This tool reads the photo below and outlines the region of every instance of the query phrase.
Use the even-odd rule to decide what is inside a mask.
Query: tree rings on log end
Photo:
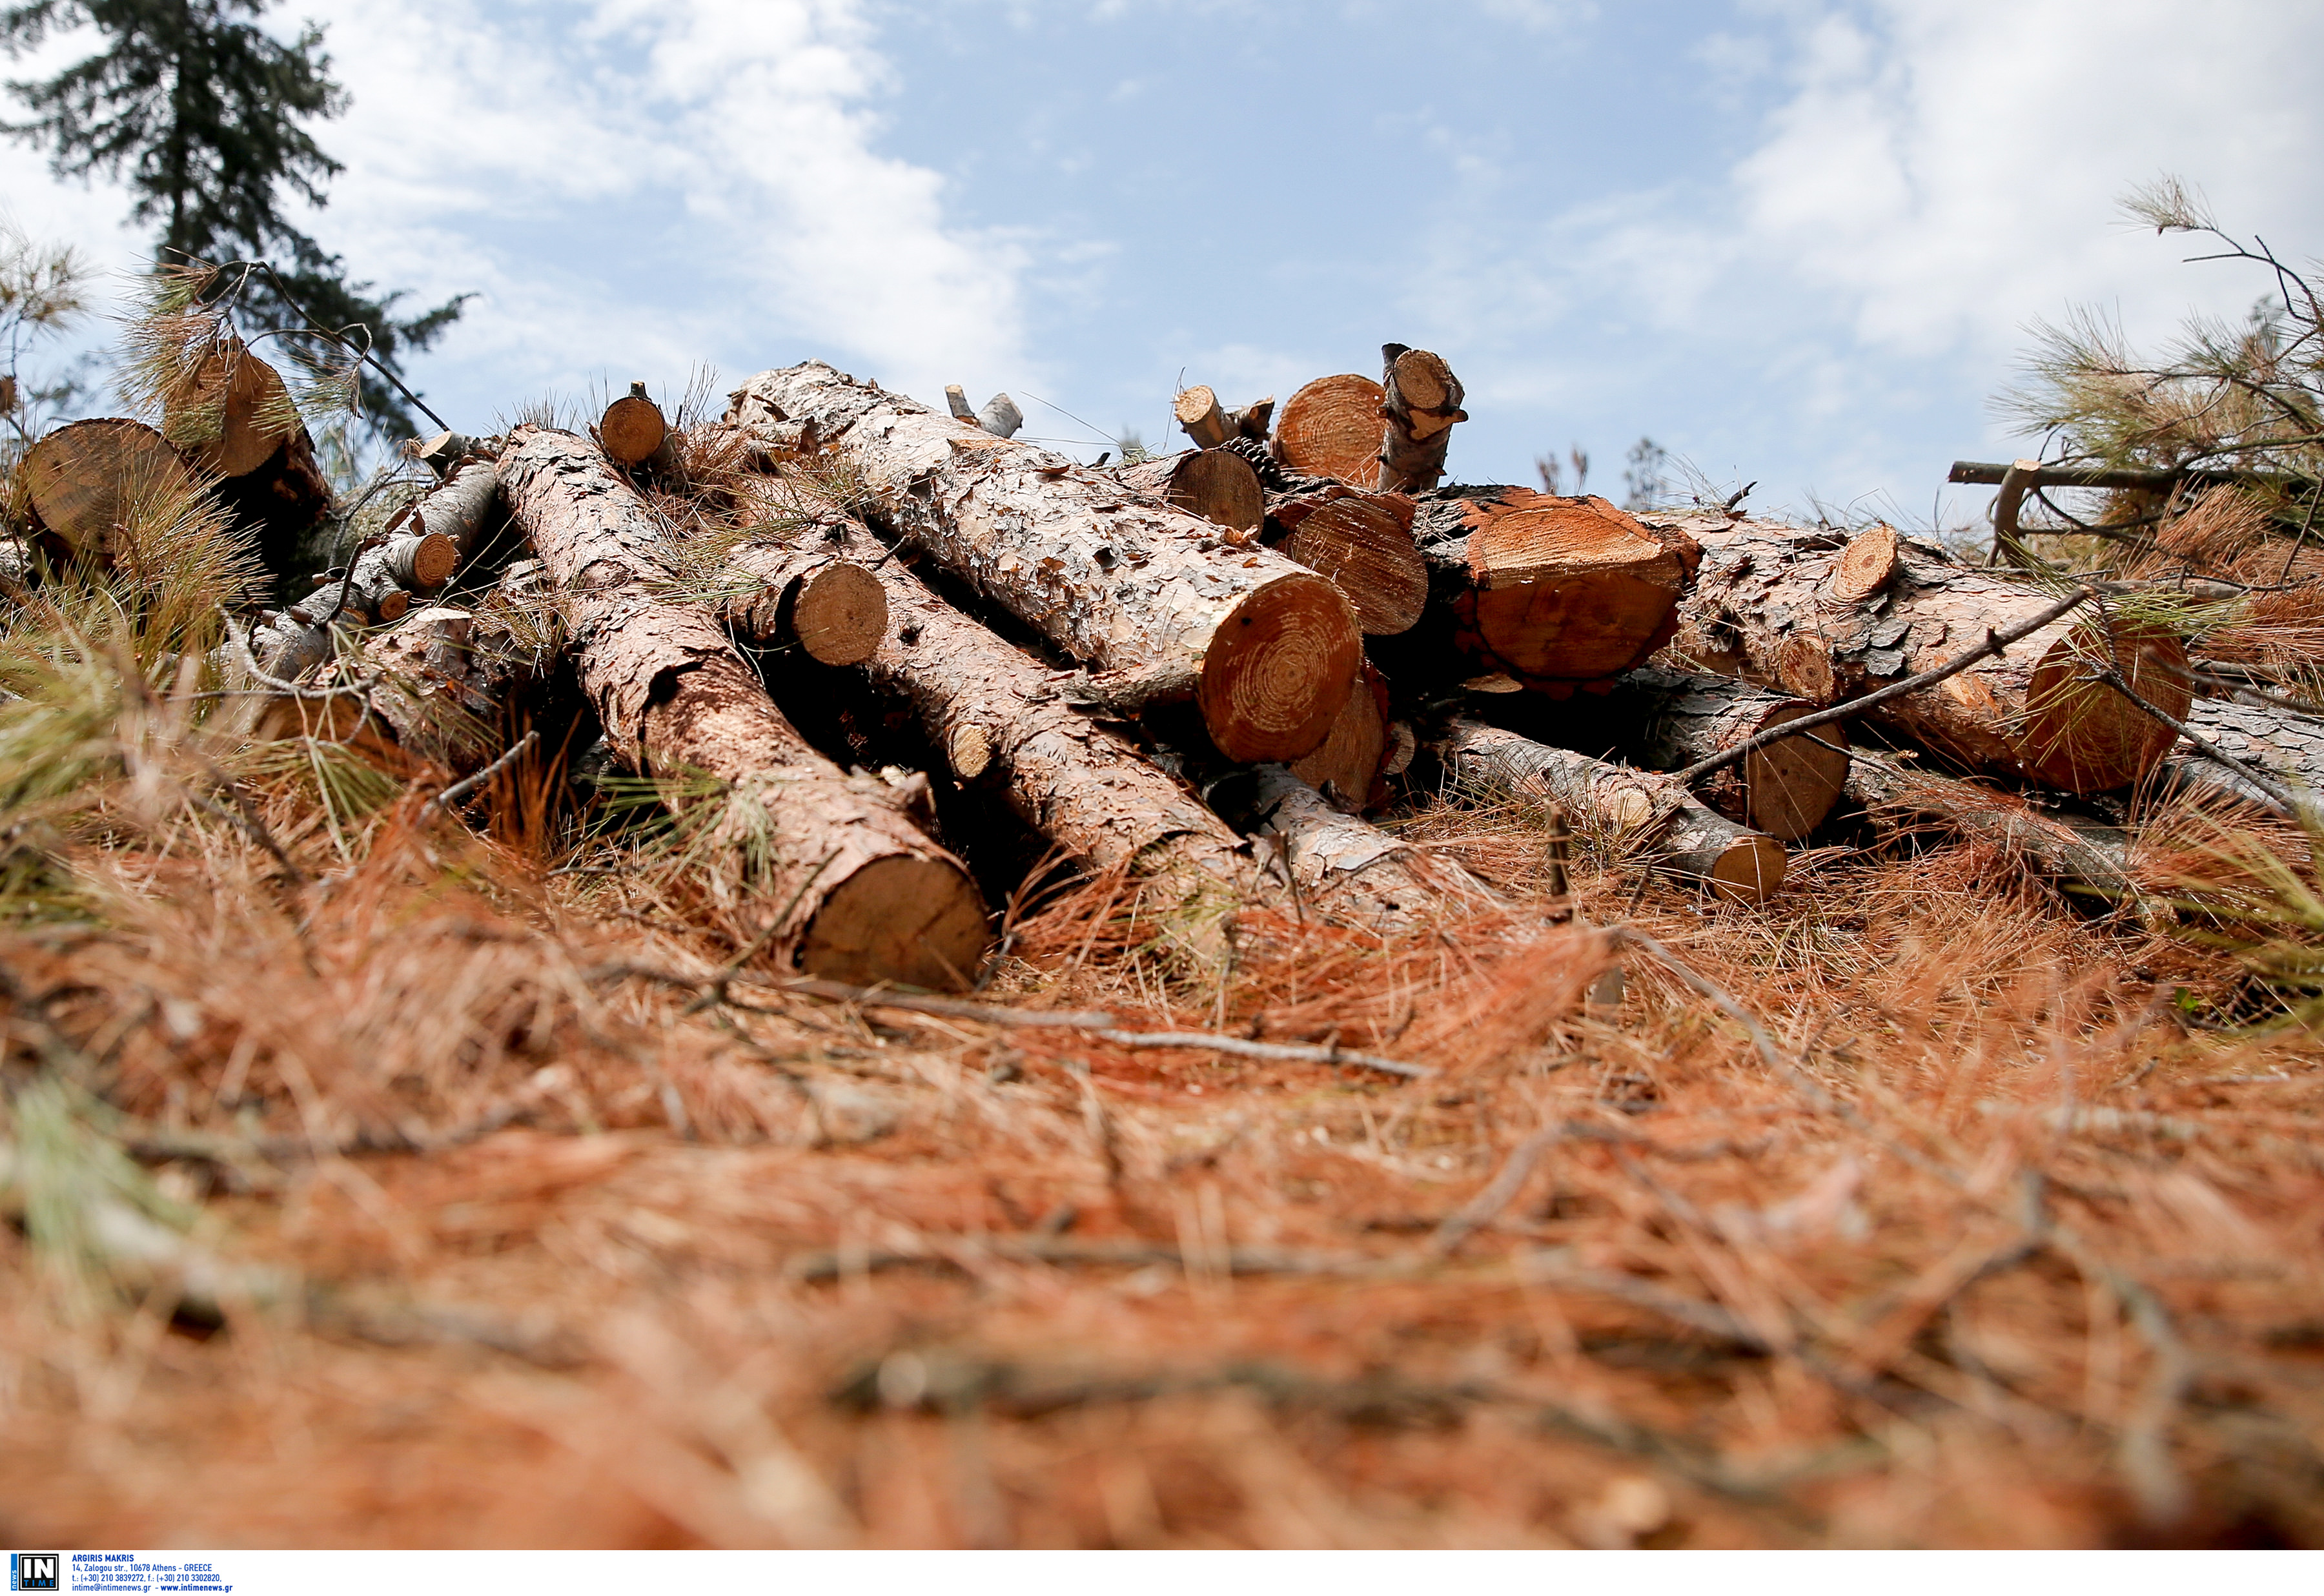
[[[1238,762],[1289,761],[1307,754],[1322,743],[1343,706],[1362,657],[1360,635],[1352,607],[1338,586],[1318,574],[1296,571],[1265,583],[1246,595],[1220,623],[1204,650],[1195,697],[1211,739],[1224,756]]]
[[[1204,450],[1214,449],[1225,442],[1231,434],[1227,419],[1213,390],[1205,385],[1198,385],[1178,392],[1174,401],[1174,415],[1181,429]]]
[[[824,898],[801,939],[796,964],[805,974],[858,985],[896,982],[935,991],[959,991],[973,984],[991,937],[982,899],[971,878],[950,860],[899,853],[878,858],[855,872]]]
[[[1323,743],[1289,767],[1293,774],[1334,800],[1337,807],[1358,814],[1370,809],[1388,763],[1392,741],[1387,719],[1388,695],[1386,679],[1366,661],[1361,667]]]
[[[1526,678],[1595,679],[1612,676],[1638,663],[1665,635],[1686,576],[1679,556],[1625,512],[1595,497],[1560,499],[1528,494],[1500,505],[1477,505],[1468,546],[1477,633],[1489,652]]]
[[[393,548],[392,571],[405,586],[420,592],[432,592],[447,583],[456,567],[459,557],[458,547],[451,538],[438,532],[426,532],[412,540],[408,546]]]
[[[207,356],[189,382],[165,400],[163,431],[194,466],[227,477],[244,475],[268,462],[287,434],[302,425],[280,375],[270,364],[237,346],[229,346]]]
[[[1397,635],[1418,623],[1428,597],[1428,572],[1406,524],[1377,498],[1351,494],[1329,502],[1301,519],[1279,548],[1288,558],[1337,582],[1352,603],[1361,630],[1369,635]]]
[[[661,446],[668,433],[667,422],[659,406],[641,393],[633,392],[614,401],[604,411],[599,426],[600,441],[607,456],[623,467],[632,467],[650,458]]]
[[[1719,855],[1705,883],[1716,898],[1741,904],[1757,904],[1772,896],[1781,885],[1787,869],[1786,854],[1781,844],[1773,837],[1755,830],[1738,833],[1729,845]]]
[[[2106,683],[2092,678],[2089,668],[2109,662],[2107,644],[2096,624],[2085,620],[2050,647],[2032,673],[2026,694],[2027,720],[2018,734],[2019,756],[2029,777],[2076,795],[2112,790],[2136,783],[2159,763],[2177,741],[2177,733]],[[2194,700],[2185,678],[2186,655],[2180,640],[2167,632],[2124,625],[2114,628],[2112,659],[2135,692],[2176,719],[2184,720]]]
[[[833,561],[801,577],[792,603],[790,623],[802,648],[823,664],[844,667],[861,663],[876,652],[886,633],[889,617],[885,588],[873,572],[852,561]]]
[[[1258,528],[1265,515],[1265,496],[1253,467],[1239,455],[1208,447],[1184,456],[1172,470],[1165,494],[1166,502],[1232,530],[1248,533]]]
[[[154,429],[131,419],[94,419],[73,422],[45,434],[26,454],[19,469],[30,505],[44,530],[69,556],[111,558],[119,529],[139,517],[142,507],[187,500],[198,491],[198,482],[176,449]]]
[[[1834,595],[1844,603],[1860,603],[1881,592],[1896,576],[1900,567],[1899,537],[1894,530],[1882,524],[1857,535],[1848,543],[1840,558],[1834,578]]]
[[[1747,755],[1742,762],[1748,823],[1781,842],[1794,842],[1809,835],[1827,817],[1842,795],[1851,762],[1850,755],[1836,745],[1843,733],[1837,724],[1818,733],[1785,738]],[[1761,721],[1758,730],[1771,729],[1815,712],[1810,706],[1780,707]]]
[[[1376,484],[1382,432],[1381,408],[1386,397],[1382,385],[1368,377],[1349,374],[1321,378],[1305,384],[1283,405],[1277,422],[1274,447],[1277,459],[1287,469],[1303,475],[1332,477],[1370,491]]]

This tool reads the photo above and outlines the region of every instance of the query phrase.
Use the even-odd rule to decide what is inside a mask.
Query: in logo
[[[55,1553],[17,1553],[10,1556],[10,1591],[59,1591],[62,1589],[60,1577],[60,1554]]]

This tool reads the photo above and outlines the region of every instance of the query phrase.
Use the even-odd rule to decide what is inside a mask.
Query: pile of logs
[[[1934,824],[1989,841],[2070,889],[2125,897],[2121,836],[2068,804],[2173,782],[2275,809],[2303,806],[2324,762],[2324,739],[2294,712],[2261,698],[2202,698],[2179,637],[2117,617],[2098,591],[2052,592],[1877,526],[1850,536],[1713,511],[1634,514],[1597,497],[1443,483],[1463,389],[1440,355],[1389,344],[1379,379],[1342,374],[1233,410],[1205,386],[1176,396],[1186,451],[1088,466],[1014,437],[1023,418],[1005,393],[973,411],[958,387],[937,410],[814,361],[758,374],[734,392],[724,419],[680,431],[638,384],[585,436],[533,425],[489,439],[446,433],[414,450],[435,484],[306,595],[235,631],[226,664],[242,681],[249,735],[369,735],[462,774],[490,762],[493,716],[561,653],[613,763],[661,781],[674,808],[715,800],[706,855],[752,861],[707,871],[785,968],[853,982],[958,988],[977,978],[991,936],[967,839],[939,840],[929,787],[990,793],[1063,855],[1140,881],[1164,921],[1193,928],[1256,898],[1388,931],[1417,925],[1446,902],[1493,900],[1484,882],[1369,824],[1400,784],[1546,807],[1610,853],[1736,903],[1763,901],[1783,882],[1787,853],[1847,810],[1894,829]],[[17,575],[115,561],[139,494],[210,492],[281,570],[330,499],[263,363],[236,348],[212,378],[209,436],[189,441],[131,420],[81,420],[42,438],[23,462]],[[799,655],[912,718],[938,766],[915,776],[844,768],[777,707]],[[663,504],[690,493],[733,526],[715,581],[691,575]]]

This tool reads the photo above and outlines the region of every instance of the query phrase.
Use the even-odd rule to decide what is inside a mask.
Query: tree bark
[[[1361,628],[1370,636],[1393,636],[1410,631],[1424,614],[1430,590],[1429,570],[1412,538],[1414,502],[1403,494],[1371,494],[1332,482],[1315,489],[1278,495],[1269,508],[1269,520],[1283,531],[1273,546],[1296,562],[1332,578],[1351,599]]]
[[[1387,933],[1415,929],[1429,921],[1448,899],[1480,905],[1494,903],[1494,896],[1469,872],[1450,861],[1428,859],[1415,848],[1339,809],[1280,764],[1262,764],[1232,772],[1212,785],[1205,796],[1215,809],[1248,834],[1271,842],[1277,864],[1298,903],[1338,919]]]
[[[1145,497],[1198,516],[1236,533],[1255,533],[1266,513],[1265,496],[1254,470],[1240,456],[1221,449],[1208,447],[1151,458],[1116,469],[1115,477],[1128,489]]]
[[[1860,807],[1877,829],[1894,835],[1931,825],[1997,848],[2035,875],[2052,881],[2064,890],[2113,901],[2136,900],[2140,893],[2126,869],[2128,836],[2117,828],[2076,825],[2037,812],[2020,797],[1955,779],[1914,771],[1886,759],[1868,755],[1856,758],[1849,767],[1845,796]]]
[[[816,975],[858,983],[892,980],[927,987],[962,987],[973,978],[989,936],[982,900],[964,868],[916,830],[881,783],[850,778],[809,746],[780,715],[707,610],[658,596],[671,577],[659,530],[641,501],[595,447],[568,434],[526,429],[513,436],[500,473],[512,512],[570,610],[571,655],[614,755],[634,770],[673,780],[695,770],[725,784],[727,810],[715,835],[728,852],[710,886],[730,901],[750,875],[762,875],[763,908],[780,916],[769,942],[779,964]]]
[[[1740,678],[1824,706],[1847,701],[1943,662],[2054,603],[2054,595],[1953,561],[1928,545],[1904,543],[1888,583],[1861,600],[1841,598],[1837,585],[1846,564],[1842,539],[1766,522],[1701,515],[1660,523],[1699,542],[1704,558],[1668,651],[1672,662]],[[2173,636],[2121,623],[2108,627],[2086,612],[2068,615],[1953,678],[1868,712],[1866,718],[1978,771],[2028,780],[2079,794],[2115,789],[2142,780],[2167,753],[2175,733],[2080,669],[2079,660],[2117,654],[2124,675],[2140,694],[2182,719],[2192,697],[2183,680],[2184,650]]]
[[[124,552],[123,533],[142,503],[189,500],[201,490],[198,477],[160,432],[133,419],[93,419],[73,422],[50,431],[32,446],[19,466],[35,540],[55,562],[83,560],[106,566]]]
[[[1179,511],[1133,504],[1113,482],[1045,450],[1001,440],[814,362],[752,378],[730,413],[730,420],[814,420],[819,436],[862,475],[888,527],[1067,653],[1102,670],[1183,671],[1192,677],[1202,718],[1217,749],[1235,761],[1299,758],[1323,742],[1344,699],[1360,656],[1360,637],[1349,603],[1331,582],[1263,548],[1221,549],[1219,528]]]
[[[1764,730],[1798,718],[1816,708],[1803,700],[1763,691],[1734,678],[1643,667],[1618,678],[1613,692],[1591,706],[1610,734],[1608,744],[1646,769],[1680,770],[1723,752]],[[1787,843],[1803,839],[1821,826],[1843,796],[1851,761],[1842,727],[1830,727],[1815,739],[1803,735],[1777,742],[1709,775],[1694,791],[1714,811]]]
[[[1434,487],[1442,476],[1452,425],[1465,419],[1462,387],[1446,362],[1431,352],[1391,343],[1383,346],[1383,398],[1379,413],[1386,425],[1379,449],[1376,487],[1381,493],[1416,493]]]
[[[2292,789],[2312,805],[2324,806],[2324,722],[2282,709],[2239,703],[2221,698],[2198,699],[2181,718],[2201,737]],[[2168,786],[2216,796],[2273,811],[2276,805],[2242,776],[2182,741],[2175,743],[2160,767],[2160,781]]]
[[[1317,379],[1303,386],[1284,404],[1277,419],[1272,449],[1274,457],[1286,470],[1304,475],[1333,478],[1369,491],[1378,483],[1384,392],[1379,383],[1361,375],[1348,374]]]
[[[424,597],[440,590],[507,520],[500,496],[498,469],[495,462],[479,460],[457,466],[451,475],[390,523],[388,541],[358,556],[350,574],[357,587],[383,620],[396,617],[385,612],[394,603],[390,595],[399,590],[410,597]]]
[[[1563,806],[1576,823],[1600,833],[1625,850],[1645,849],[1651,869],[1707,889],[1722,899],[1743,903],[1761,902],[1779,888],[1787,866],[1783,847],[1774,838],[1717,815],[1670,779],[1547,746],[1480,722],[1457,718],[1425,743],[1452,779],[1483,792],[1551,800]]]
[[[1398,682],[1500,673],[1551,697],[1569,696],[1579,685],[1604,681],[1641,663],[1670,637],[1676,625],[1676,607],[1699,553],[1684,535],[1655,531],[1600,497],[1555,497],[1517,487],[1465,487],[1422,496],[1416,502],[1414,539],[1430,575],[1431,614],[1383,662]]]

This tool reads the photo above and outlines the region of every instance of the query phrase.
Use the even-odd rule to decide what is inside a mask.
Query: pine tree
[[[282,209],[290,201],[326,204],[325,182],[342,170],[302,125],[342,115],[349,99],[331,77],[321,31],[309,24],[286,43],[255,24],[273,0],[32,0],[0,10],[0,42],[14,57],[37,47],[52,32],[92,23],[106,47],[43,81],[12,81],[8,87],[33,115],[29,122],[0,124],[0,131],[48,150],[57,176],[86,179],[97,173],[125,180],[134,197],[133,218],[159,226],[158,252],[163,264],[268,260],[271,272],[220,272],[212,292],[235,292],[241,313],[262,328],[318,327],[367,345],[374,367],[363,370],[360,392],[364,416],[382,435],[401,438],[415,432],[414,402],[400,383],[404,357],[429,346],[461,313],[465,294],[409,319],[391,313],[404,295],[349,280],[347,265],[292,224]]]

